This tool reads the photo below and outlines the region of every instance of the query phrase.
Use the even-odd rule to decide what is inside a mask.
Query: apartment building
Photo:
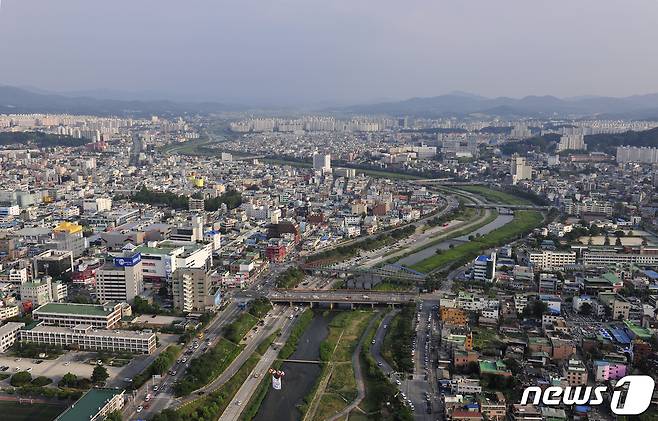
[[[40,323],[30,329],[22,329],[19,334],[21,342],[43,344],[86,350],[140,353],[145,354],[151,354],[156,348],[156,334],[139,331],[125,331],[97,329],[88,324],[81,324],[72,328],[57,326],[50,326]]]
[[[545,250],[540,251],[533,251],[529,253],[528,258],[529,261],[532,265],[535,271],[548,270],[558,270],[564,268],[565,265],[571,265],[576,263],[576,252],[568,252]]]
[[[43,322],[44,325],[48,325],[64,327],[73,327],[81,324],[90,325],[95,328],[110,329],[114,327],[120,322],[122,315],[122,305],[107,303],[101,305],[91,304],[57,303],[48,303],[37,308],[33,313],[34,319]]]
[[[212,284],[211,277],[208,269],[208,265],[198,268],[181,268],[176,270],[172,279],[172,291],[174,308],[179,309],[185,312],[200,311],[205,311],[208,309],[218,307],[221,303],[221,293],[219,287]]]

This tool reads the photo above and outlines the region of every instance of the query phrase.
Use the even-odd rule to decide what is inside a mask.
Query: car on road
[[[142,406],[138,406],[136,410],[136,412],[140,413],[143,409],[143,408]]]
[[[383,363],[382,362],[378,362],[377,365],[380,367],[382,367]]]
[[[238,400],[237,402],[236,400],[236,404],[237,406],[241,406],[242,402],[243,401]]]
[[[401,381],[400,380],[396,380],[396,383],[398,386],[401,385]]]
[[[70,364],[70,362],[68,361],[64,363],[64,366],[69,366]]]

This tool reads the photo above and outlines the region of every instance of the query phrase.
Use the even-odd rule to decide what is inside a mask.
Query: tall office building
[[[315,153],[313,156],[313,168],[316,170],[322,171],[323,173],[327,173],[331,171],[331,158],[330,154],[323,154]]]
[[[98,299],[102,302],[132,302],[136,296],[140,295],[144,291],[141,253],[132,251],[132,247],[126,247],[120,257],[115,257],[112,262],[108,262],[96,271],[96,294]]]
[[[494,252],[489,256],[485,255],[481,255],[476,258],[473,265],[473,279],[477,281],[486,282],[493,282],[495,278],[496,270],[496,252]]]

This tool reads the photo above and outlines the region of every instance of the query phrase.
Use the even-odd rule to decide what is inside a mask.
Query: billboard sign
[[[141,263],[141,253],[137,253],[132,256],[126,257],[115,257],[114,260],[114,266],[119,267],[131,267],[137,265],[140,261]]]

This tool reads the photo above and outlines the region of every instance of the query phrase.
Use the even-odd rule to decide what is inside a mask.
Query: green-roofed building
[[[507,369],[506,365],[500,360],[493,361],[485,360],[480,360],[479,362],[480,374],[491,374],[505,376],[510,376],[512,375],[511,371]]]
[[[631,321],[627,320],[623,320],[626,326],[632,333],[632,340],[637,338],[641,339],[645,341],[650,341],[652,338],[652,332],[648,329],[637,325]]]
[[[122,409],[124,402],[124,391],[119,389],[103,388],[92,388],[87,392],[77,401],[55,419],[55,421],[93,421],[102,420],[111,412]]]
[[[78,325],[90,325],[96,328],[111,329],[121,320],[122,314],[122,304],[106,303],[101,305],[93,304],[57,303],[46,303],[32,312],[35,320],[42,321],[44,325],[67,327],[74,327]]]

